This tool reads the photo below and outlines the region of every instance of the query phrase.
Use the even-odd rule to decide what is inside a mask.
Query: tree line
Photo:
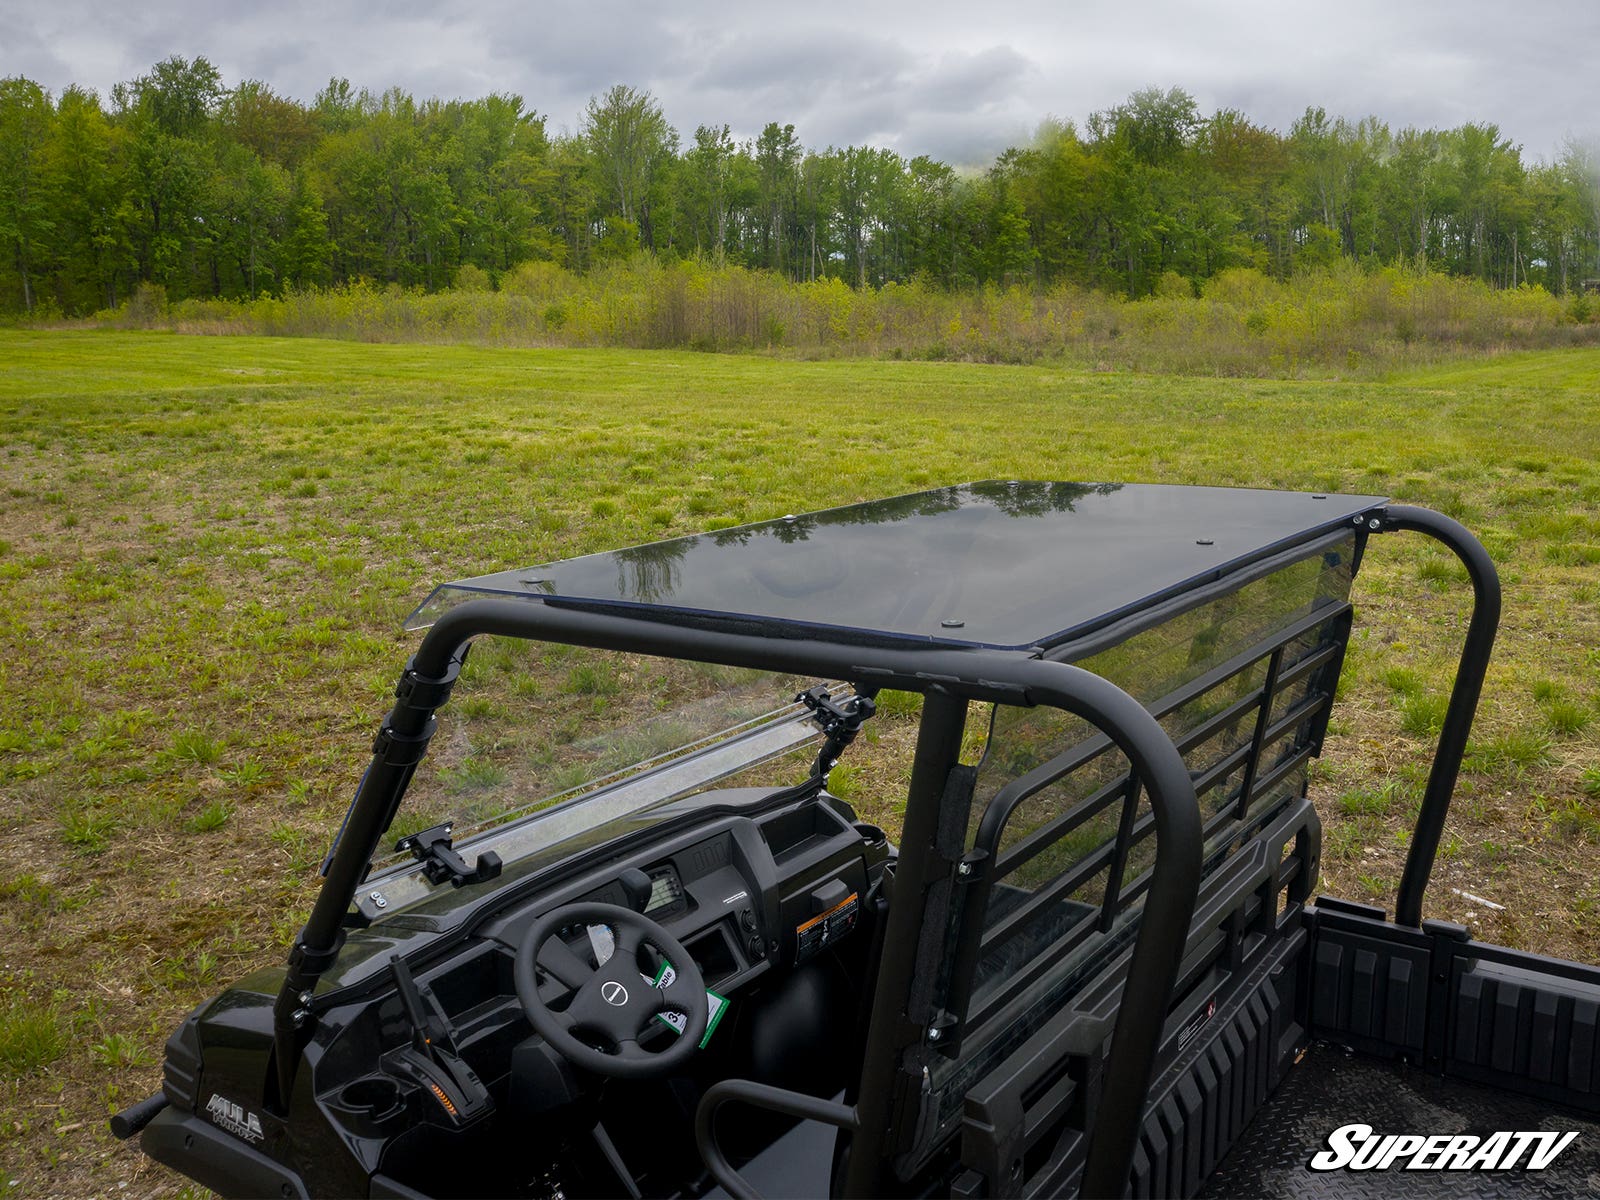
[[[255,79],[228,88],[208,60],[171,58],[102,97],[76,85],[56,97],[23,77],[0,82],[0,309],[78,314],[119,306],[141,282],[161,286],[170,298],[252,298],[361,280],[434,290],[468,281],[481,286],[524,262],[551,261],[578,273],[641,253],[766,270],[792,280],[840,279],[856,289],[912,280],[946,288],[1074,283],[1142,297],[1176,276],[1196,285],[1230,267],[1250,267],[1276,278],[1346,259],[1370,266],[1403,263],[1507,286],[1533,282],[1563,295],[1600,273],[1600,165],[1591,149],[1572,143],[1553,162],[1531,161],[1492,124],[1396,132],[1374,116],[1353,122],[1313,107],[1282,134],[1228,108],[1206,117],[1186,91],[1149,89],[1075,124],[1047,119],[1030,145],[1008,149],[983,171],[869,146],[806,148],[792,124],[768,123],[754,139],[736,140],[729,125],[701,126],[685,141],[649,92],[619,85],[590,100],[576,134],[556,137],[518,95],[423,102],[397,88],[375,94],[335,78],[306,105]]]

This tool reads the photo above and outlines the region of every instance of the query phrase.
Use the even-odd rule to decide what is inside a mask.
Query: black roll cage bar
[[[860,690],[889,688],[922,692],[926,697],[910,784],[900,858],[856,1100],[848,1108],[804,1113],[856,1131],[845,1182],[846,1195],[885,1195],[884,1167],[900,1051],[926,1034],[908,1004],[927,893],[957,868],[938,852],[940,800],[958,758],[968,701],[1056,707],[1090,721],[1126,755],[1150,802],[1156,837],[1155,862],[1104,1070],[1105,1083],[1088,1147],[1082,1185],[1084,1195],[1121,1195],[1131,1168],[1159,1044],[1200,884],[1203,831],[1194,783],[1177,748],[1151,712],[1116,685],[1086,670],[1027,651],[974,648],[901,649],[732,632],[615,615],[546,596],[521,599],[473,599],[448,610],[429,630],[396,687],[396,701],[374,740],[373,757],[326,865],[324,885],[291,950],[284,982],[274,1005],[274,1045],[265,1094],[269,1108],[287,1114],[299,1064],[316,1022],[315,988],[342,946],[351,903],[437,726],[434,712],[448,700],[473,637],[500,635],[849,681]],[[1452,519],[1423,508],[1389,504],[1354,517],[1358,558],[1371,532],[1422,531],[1451,549],[1465,565],[1475,593],[1471,620],[1398,896],[1396,923],[1419,927],[1422,904],[1498,625],[1501,591],[1492,561],[1474,535]],[[731,1195],[754,1194],[717,1152],[707,1160]],[[775,1096],[725,1088],[705,1096],[707,1104],[743,1099],[775,1108]],[[698,1125],[710,1137],[709,1111]],[[1308,530],[1305,543],[1329,531]]]

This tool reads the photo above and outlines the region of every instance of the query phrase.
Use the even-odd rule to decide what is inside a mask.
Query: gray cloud
[[[1375,113],[1394,128],[1492,122],[1534,157],[1552,157],[1568,134],[1600,134],[1581,48],[1600,44],[1600,7],[1591,0],[1534,0],[1509,13],[1499,0],[1348,0],[1336,7],[1296,0],[1239,0],[1203,6],[1188,0],[1132,0],[1078,4],[992,0],[987,5],[814,0],[802,9],[683,0],[671,5],[607,0],[513,3],[509,0],[400,0],[380,6],[296,0],[265,7],[234,0],[152,0],[136,8],[75,0],[0,0],[0,75],[25,74],[57,92],[73,81],[103,92],[173,54],[210,57],[229,82],[261,77],[281,92],[308,100],[336,74],[377,92],[395,84],[420,96],[480,96],[492,91],[517,92],[557,130],[576,128],[588,98],[618,81],[651,89],[687,138],[697,124],[730,124],[739,137],[753,136],[769,120],[792,123],[807,146],[871,142],[960,163],[981,163],[1052,115],[1078,122],[1144,86],[1180,86],[1194,94],[1203,112],[1234,106],[1262,124],[1284,130],[1311,104],[1353,118]]]

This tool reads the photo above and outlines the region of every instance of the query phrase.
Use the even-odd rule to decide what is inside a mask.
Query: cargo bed
[[[1299,1197],[1305,1200],[1405,1200],[1486,1195],[1560,1199],[1600,1194],[1600,1122],[1563,1106],[1426,1073],[1418,1069],[1357,1054],[1330,1043],[1318,1042],[1306,1051],[1267,1106],[1263,1107],[1198,1193],[1198,1200],[1234,1200],[1241,1197]],[[1327,1149],[1329,1132],[1357,1120],[1378,1131],[1488,1135],[1504,1130],[1576,1131],[1579,1135],[1545,1170],[1527,1171],[1520,1163],[1507,1171],[1468,1175],[1450,1171],[1404,1170],[1397,1165],[1384,1171],[1310,1170],[1312,1156]]]

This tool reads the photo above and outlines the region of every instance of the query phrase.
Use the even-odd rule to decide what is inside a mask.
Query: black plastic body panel
[[[141,1147],[149,1157],[177,1170],[230,1200],[259,1197],[263,1200],[282,1200],[313,1195],[299,1177],[270,1156],[245,1144],[193,1114],[180,1113],[169,1107],[150,1122],[141,1135]]]
[[[1151,1109],[1136,1153],[1130,1190],[1133,1196],[1188,1196],[1197,1191],[1286,1075],[1305,1039],[1304,1026],[1296,1019],[1298,978],[1308,939],[1303,931],[1294,931],[1276,943],[1256,967],[1241,978],[1225,998],[1203,997],[1182,1031],[1190,1033],[1189,1045],[1179,1047],[1170,1067],[1157,1080],[1151,1094]]]
[[[1535,956],[1505,952],[1495,960],[1457,955],[1451,963],[1451,1019],[1445,1055],[1446,1074],[1496,1086],[1508,1086],[1590,1112],[1600,1113],[1600,971],[1589,971],[1589,980],[1550,975]]]
[[[1368,1052],[1412,1057],[1420,1062],[1424,1053],[1428,1010],[1428,976],[1431,954],[1430,939],[1419,933],[1386,926],[1382,934],[1351,929],[1327,914],[1320,924],[1312,964],[1310,1021],[1321,1036],[1335,1037],[1344,1044]]]
[[[1319,854],[1320,826],[1309,801],[1293,804],[1203,884],[1175,990],[1179,998],[1166,1021],[1144,1122],[1135,1151],[1129,1186],[1132,1196],[1188,1195],[1196,1190],[1293,1064],[1294,1055],[1306,1042],[1303,977],[1311,940],[1302,920],[1307,871]],[[1119,968],[1101,975],[1076,1001],[967,1091],[961,1125],[960,1160],[965,1186],[984,1196],[1050,1197],[1077,1193],[1085,1163],[1086,1131],[1092,1129],[1104,1080],[1106,1044],[1124,981]]]
[[[1538,1096],[1589,1112],[1600,1112],[1600,968],[1471,941],[1461,927],[1429,922],[1420,931],[1385,922],[1378,913],[1357,911],[1355,906],[1320,904],[1307,912],[1315,933],[1310,1013],[1312,1035],[1366,1052],[1416,1063],[1440,1074]]]

